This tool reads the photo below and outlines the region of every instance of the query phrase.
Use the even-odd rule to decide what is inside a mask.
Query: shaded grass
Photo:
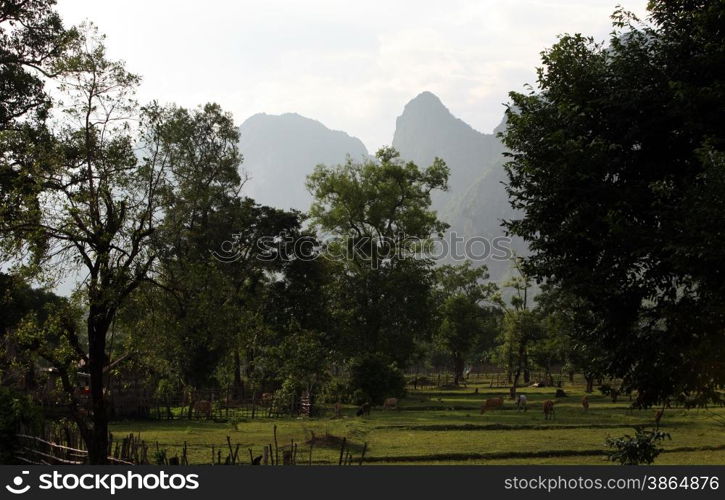
[[[545,420],[541,411],[543,400],[553,399],[554,388],[527,388],[523,390],[529,400],[529,412],[518,412],[508,399],[503,408],[479,415],[481,400],[503,394],[501,389],[492,389],[481,383],[478,395],[473,392],[474,385],[459,391],[415,391],[401,401],[402,411],[386,411],[376,408],[369,417],[355,417],[355,407],[349,406],[343,409],[343,418],[332,419],[331,404],[327,416],[311,419],[289,418],[262,418],[231,423],[192,420],[158,421],[129,421],[112,423],[111,430],[118,436],[132,432],[138,434],[150,444],[157,442],[173,456],[187,443],[190,463],[210,463],[212,448],[226,450],[226,435],[243,450],[251,447],[255,456],[261,454],[262,447],[273,443],[272,428],[276,424],[280,447],[294,440],[300,447],[300,454],[306,454],[305,447],[313,446],[313,462],[318,463],[337,463],[343,437],[353,454],[358,454],[363,444],[368,443],[366,462],[380,464],[391,463],[442,464],[607,464],[604,441],[608,437],[633,433],[631,426],[653,424],[654,410],[629,410],[627,400],[614,403],[599,394],[590,395],[590,411],[584,412],[580,404],[583,386],[577,384],[564,386],[570,397],[558,399],[555,420]],[[725,464],[725,427],[720,422],[725,416],[725,408],[709,410],[666,409],[661,427],[673,437],[663,445],[666,451],[657,460],[657,464]]]

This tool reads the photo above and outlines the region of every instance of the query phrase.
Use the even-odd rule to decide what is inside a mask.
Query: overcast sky
[[[296,112],[360,138],[371,152],[391,142],[396,119],[406,102],[425,89],[436,93],[452,112],[482,132],[489,132],[500,122],[508,90],[521,90],[524,83],[533,83],[540,51],[555,42],[557,34],[580,32],[604,41],[611,30],[610,15],[618,3],[644,18],[646,0],[616,0],[380,1],[364,0],[352,1],[308,0],[303,1],[143,0],[59,0],[58,8],[68,25],[90,18],[106,35],[110,56],[126,60],[128,69],[144,76],[139,98],[192,106],[212,101],[232,112],[239,124],[254,113]]]

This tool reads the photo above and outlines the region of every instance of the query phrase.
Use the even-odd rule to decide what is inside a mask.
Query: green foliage
[[[30,396],[18,393],[9,388],[0,386],[0,464],[15,464],[14,455],[19,444],[16,435],[23,430],[30,432],[36,431],[40,421],[40,412],[33,403]]]
[[[497,333],[492,328],[492,317],[497,316],[498,288],[494,283],[483,283],[488,277],[487,268],[483,266],[474,269],[468,262],[459,266],[441,266],[435,270],[437,287],[434,292],[440,322],[434,337],[436,342],[448,353],[452,361],[454,376],[454,384],[458,384],[463,376],[464,364],[475,345],[479,349],[492,346]]]
[[[431,330],[431,262],[423,253],[432,235],[441,233],[446,227],[430,208],[432,190],[445,189],[449,170],[440,158],[424,170],[411,162],[403,163],[394,149],[384,148],[377,153],[377,160],[354,164],[351,159],[345,164],[334,167],[318,166],[308,178],[307,187],[316,198],[309,212],[313,226],[329,235],[323,256],[330,258],[332,273],[329,296],[334,301],[331,305],[331,319],[337,330],[338,349],[350,357],[365,353],[384,355],[404,367],[413,352],[415,339],[427,337]]]
[[[543,52],[537,87],[526,94],[512,93],[504,142],[511,152],[507,166],[509,198],[523,216],[506,224],[512,233],[527,240],[532,251],[525,270],[533,277],[561,288],[578,321],[572,322],[575,348],[583,352],[583,364],[625,380],[625,385],[637,389],[650,404],[681,392],[710,394],[725,381],[722,302],[725,281],[718,270],[725,269],[723,257],[725,214],[722,192],[725,176],[723,115],[725,108],[723,47],[719,41],[725,5],[717,0],[698,2],[650,2],[650,24],[642,24],[621,9],[615,14],[615,28],[607,48],[582,35],[564,35],[556,45]]]
[[[392,397],[403,397],[405,393],[406,381],[402,372],[393,364],[389,364],[376,356],[369,356],[353,360],[350,367],[349,392],[353,394],[355,404],[360,404],[367,402],[374,404],[382,404],[385,398]]]
[[[631,465],[652,464],[663,449],[658,446],[658,442],[667,439],[671,439],[669,434],[659,430],[646,430],[642,427],[635,427],[635,436],[627,434],[621,437],[615,438],[607,438],[606,443],[612,450],[608,452],[609,460],[620,463],[620,465]]]
[[[163,465],[167,464],[167,453],[166,449],[156,449],[158,450],[154,450],[153,459],[153,463],[157,465]]]

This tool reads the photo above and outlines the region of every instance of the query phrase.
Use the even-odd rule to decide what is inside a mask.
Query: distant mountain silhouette
[[[515,213],[509,204],[503,183],[506,179],[503,153],[505,148],[495,134],[506,126],[503,122],[490,134],[481,133],[452,114],[433,93],[423,92],[410,101],[397,119],[392,146],[399,150],[403,159],[413,161],[424,169],[437,157],[444,159],[451,170],[448,193],[434,193],[433,207],[456,234],[468,239],[483,236],[490,241],[505,235],[500,220],[513,218]],[[321,123],[294,113],[278,115],[257,114],[246,120],[240,128],[240,150],[244,157],[243,169],[251,176],[244,193],[261,203],[286,209],[293,208],[305,211],[309,209],[311,197],[304,187],[306,178],[318,163],[333,165],[344,163],[347,155],[360,162],[369,155],[362,141],[343,132],[330,130]],[[483,262],[488,266],[492,281],[502,281],[510,274],[511,262],[489,259]],[[526,246],[519,240],[514,240],[512,247],[520,255],[526,255]],[[441,262],[454,263],[450,257]],[[474,250],[481,251],[480,244]]]
[[[453,115],[433,93],[423,92],[406,105],[401,116],[397,119],[393,145],[401,154],[402,158],[413,161],[421,167],[429,166],[436,156],[445,160],[451,171],[448,192],[436,195],[433,199],[433,208],[437,210],[441,219],[450,224],[450,231],[468,239],[483,236],[491,242],[493,238],[505,236],[501,221],[514,217],[515,213],[511,207],[503,184],[506,180],[503,152],[505,148],[495,134],[503,130],[505,126],[503,122],[490,134],[481,133]],[[510,271],[510,262],[489,259],[483,262],[488,266],[492,280],[499,281],[506,278]],[[518,255],[526,255],[526,247],[521,240],[514,240],[511,246]],[[476,252],[482,252],[482,247],[478,244],[474,248]],[[454,262],[449,258],[444,262]]]
[[[331,130],[319,122],[294,113],[271,115],[260,113],[248,118],[240,127],[240,151],[244,157],[242,168],[249,174],[250,179],[245,187],[245,193],[260,203],[286,209],[292,208],[307,211],[311,202],[311,197],[304,187],[306,176],[310,174],[316,165],[322,163],[330,165],[344,163],[348,154],[358,162],[367,156],[367,150],[360,140],[343,132]]]

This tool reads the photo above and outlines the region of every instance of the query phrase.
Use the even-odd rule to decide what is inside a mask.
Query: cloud
[[[564,32],[583,32],[604,40],[611,27],[609,17],[617,2],[641,15],[647,0],[537,1],[499,1],[337,2],[333,0],[244,2],[205,0],[203,10],[193,0],[104,0],[60,0],[59,9],[67,22],[74,23],[89,17],[108,35],[109,53],[127,61],[130,69],[144,75],[140,97],[191,106],[214,100],[233,113],[239,123],[255,112],[297,112],[361,138],[370,151],[391,141],[396,119],[407,101],[425,89],[436,93],[453,112],[479,130],[490,131],[499,123],[509,90],[520,90],[524,83],[533,83],[540,52]]]

